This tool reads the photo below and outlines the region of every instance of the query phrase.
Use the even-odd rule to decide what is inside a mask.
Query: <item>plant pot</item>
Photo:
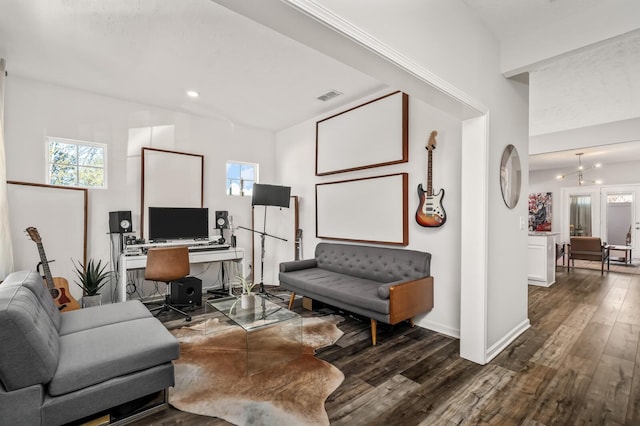
[[[96,306],[100,306],[102,301],[102,297],[100,293],[96,295],[90,296],[83,296],[82,299],[82,307],[84,308]]]
[[[253,293],[248,293],[250,294],[243,294],[240,296],[241,300],[241,308],[244,309],[253,309],[255,305],[255,297]]]

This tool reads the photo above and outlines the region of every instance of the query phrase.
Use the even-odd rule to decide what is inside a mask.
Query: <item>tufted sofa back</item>
[[[356,277],[387,283],[401,280],[416,279],[430,275],[430,266],[431,254],[412,250],[329,243],[320,243],[316,246],[315,257],[319,268]]]
[[[44,309],[34,293],[22,285],[9,285],[3,282],[0,286],[0,339],[2,346],[0,353],[0,379],[5,389],[9,391],[41,383],[46,383],[50,381],[58,366],[59,354],[59,339],[58,332],[48,313]]]

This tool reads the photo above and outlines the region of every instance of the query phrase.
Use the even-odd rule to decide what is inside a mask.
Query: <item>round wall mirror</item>
[[[521,188],[521,181],[522,171],[518,153],[515,146],[511,145],[506,146],[503,152],[500,169],[500,182],[503,200],[508,208],[514,208],[517,204],[519,199]]]

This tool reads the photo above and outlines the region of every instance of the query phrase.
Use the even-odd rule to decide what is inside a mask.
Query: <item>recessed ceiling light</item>
[[[191,98],[197,98],[199,97],[199,93],[197,91],[193,90],[189,90],[185,93]]]

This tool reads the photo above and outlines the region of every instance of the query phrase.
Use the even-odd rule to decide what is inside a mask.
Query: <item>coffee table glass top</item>
[[[299,314],[291,311],[270,301],[263,297],[255,296],[255,303],[253,308],[245,309],[241,308],[240,298],[231,297],[209,300],[207,304],[224,314],[228,318],[247,331],[249,331],[291,320],[300,318]]]

